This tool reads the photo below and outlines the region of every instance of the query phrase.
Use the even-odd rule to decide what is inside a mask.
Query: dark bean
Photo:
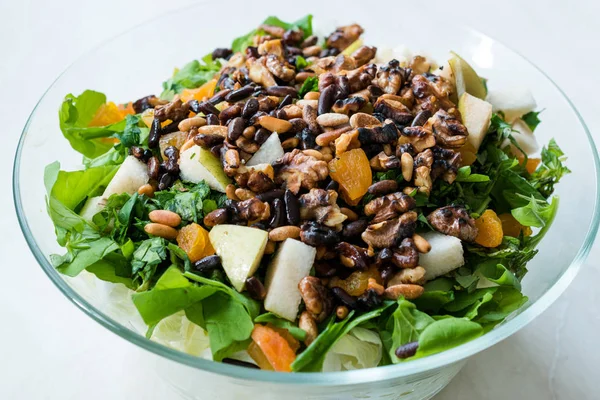
[[[227,48],[216,48],[212,53],[212,59],[215,60],[220,58],[224,59],[228,59],[233,53],[231,49]]]
[[[220,208],[212,211],[205,216],[203,220],[204,224],[208,227],[212,227],[217,225],[226,223],[228,219],[228,212],[225,208]]]
[[[338,182],[332,180],[327,184],[326,189],[327,190],[332,190],[337,191],[339,190],[339,186]]]
[[[387,194],[394,192],[398,189],[398,183],[394,180],[382,180],[371,185],[368,189],[368,193],[373,194],[371,195],[379,196]]]
[[[282,109],[278,109],[276,112],[276,116],[278,119],[287,120],[288,118],[286,111]]]
[[[381,278],[382,278],[384,284],[388,284],[387,283],[392,276],[396,273],[396,269],[392,266],[388,264],[381,268],[380,273]]]
[[[250,297],[258,301],[263,301],[266,296],[266,290],[262,282],[256,277],[252,276],[246,280],[246,289]]]
[[[211,102],[198,102],[196,109],[192,108],[193,111],[197,113],[203,113],[204,115],[213,114],[217,116],[221,113],[220,112]]]
[[[430,111],[428,110],[423,110],[418,113],[415,117],[411,124],[412,127],[417,126],[423,126],[432,115]]]
[[[153,156],[148,160],[147,164],[148,172],[150,179],[158,180],[160,169],[160,165],[157,157]]]
[[[219,113],[219,118],[222,124],[224,125],[230,120],[241,115],[242,107],[241,105],[236,103],[231,106],[226,108]]]
[[[285,216],[284,203],[278,197],[272,201],[271,206],[271,217],[269,221],[269,226],[274,229],[285,224]]]
[[[153,95],[149,95],[139,99],[134,102],[132,106],[136,114],[137,113],[141,113],[147,109],[154,108],[160,101],[157,97]]]
[[[337,89],[335,98],[338,99],[343,99],[347,97],[348,97],[351,92],[348,77],[342,75],[338,77],[337,82]]]
[[[249,96],[253,93],[254,89],[254,87],[250,86],[245,86],[241,88],[230,92],[230,93],[225,96],[225,100],[229,102],[235,102],[243,99]]]
[[[291,45],[298,43],[303,40],[303,33],[301,30],[295,29],[290,29],[285,32],[283,36],[283,40],[286,44]]]
[[[148,149],[145,149],[142,157],[142,161],[143,161],[147,163],[148,161],[153,155],[152,151]]]
[[[335,98],[337,87],[334,85],[330,85],[322,91],[318,101],[318,115],[329,113],[336,99]]]
[[[161,134],[161,123],[159,119],[158,118],[154,118],[149,132],[148,142],[148,146],[151,148],[155,148],[158,146]]]
[[[138,159],[142,159],[144,155],[144,149],[140,147],[136,146],[132,146],[130,149],[130,154],[134,156],[134,157]]]
[[[247,58],[259,58],[260,55],[259,54],[257,47],[253,46],[248,46],[246,49],[245,53]]]
[[[165,173],[160,177],[158,187],[159,190],[165,190],[167,189],[174,183],[175,179],[172,174]]]
[[[357,306],[362,309],[366,311],[373,309],[381,305],[383,298],[373,289],[369,289],[364,293],[358,297],[357,302]]]
[[[317,146],[315,137],[311,130],[309,128],[305,128],[297,135],[300,139],[301,143],[300,146],[302,150],[311,149],[315,149]]]
[[[264,128],[258,128],[254,136],[254,140],[257,144],[262,145],[268,138],[272,133],[267,130]]]
[[[266,88],[267,95],[270,95],[280,97],[284,97],[289,95],[295,98],[298,96],[298,92],[294,87],[288,86],[273,86]]]
[[[281,109],[286,106],[292,104],[295,97],[294,97],[290,95],[286,95],[280,103],[278,107],[280,109]],[[284,119],[287,119],[287,115],[286,118]]]
[[[275,110],[270,111],[269,114],[271,116],[277,118],[277,112],[281,110],[273,109]]]
[[[316,35],[312,35],[308,37],[301,43],[300,47],[303,48],[313,46],[317,43],[318,39],[318,38]]]
[[[258,122],[259,118],[263,116],[268,115],[266,112],[262,111],[257,111],[248,121],[248,125],[253,125],[259,126],[259,124]]]
[[[301,228],[301,232],[300,234],[301,240],[305,243],[315,247],[322,245],[334,245],[340,241],[339,234],[333,230],[325,226],[315,222],[311,221],[303,224]]]
[[[286,190],[284,195],[284,199],[286,208],[286,216],[287,220],[290,225],[298,225],[300,222],[300,207],[298,198],[290,190]]]
[[[163,169],[170,174],[175,175],[179,173],[179,165],[176,160],[170,158],[162,164]]]
[[[216,255],[212,255],[203,258],[197,261],[193,265],[193,269],[201,273],[205,273],[220,267],[221,265],[221,261],[220,256]]]
[[[315,266],[315,272],[316,276],[321,277],[331,277],[337,274],[337,269],[336,267],[325,262],[321,262],[319,263],[315,263],[314,268]]]
[[[210,152],[216,157],[219,158],[221,158],[221,153],[223,148],[224,150],[225,146],[222,144],[218,144],[220,145],[216,145],[210,148]]]
[[[229,141],[234,142],[240,137],[245,127],[244,126],[244,119],[241,117],[236,117],[229,122],[228,127],[228,136],[227,136]]]
[[[247,362],[229,358],[223,358],[221,363],[229,364],[241,367],[249,368],[254,369],[260,369],[259,367],[254,364]]]
[[[356,309],[357,307],[357,302],[355,298],[347,293],[345,290],[339,287],[334,287],[330,289],[332,290],[331,291],[336,298],[337,300],[351,309]]]
[[[302,51],[299,47],[289,46],[286,48],[287,52],[290,56],[287,60],[291,59],[291,63],[290,61],[287,62],[289,62],[295,66],[296,66],[296,64],[297,56],[301,56],[302,55]]]
[[[209,148],[217,145],[223,142],[224,137],[218,134],[198,134],[193,139],[195,144],[202,147]]]
[[[223,101],[224,101],[226,95],[230,93],[232,89],[224,89],[214,94],[208,101],[211,105],[215,106]]]
[[[218,117],[214,114],[207,114],[206,117],[207,125],[220,125],[220,121]]]
[[[242,111],[242,116],[246,119],[248,119],[258,111],[259,107],[259,103],[257,99],[253,97],[249,99],[248,99],[245,104]]]
[[[172,146],[168,146],[164,151],[165,156],[170,159],[174,159],[176,161],[179,157],[179,151],[177,147]]]
[[[308,125],[304,119],[302,118],[293,118],[288,121],[292,124],[292,128],[289,130],[292,132],[300,133],[300,132],[308,127]]]
[[[413,341],[415,342],[410,342],[400,346],[396,349],[395,354],[399,359],[405,359],[411,357],[415,355],[418,349],[419,343],[418,341]]]
[[[360,236],[367,228],[369,224],[369,221],[364,219],[359,219],[348,224],[344,226],[342,232],[342,236],[346,238],[350,238]]]
[[[386,262],[391,260],[393,256],[393,250],[389,248],[383,248],[377,255],[377,262],[380,263]]]
[[[280,189],[275,189],[268,191],[257,195],[256,198],[263,202],[270,202],[276,199],[280,199],[284,197],[285,191],[286,190]]]
[[[373,85],[369,85],[367,88],[372,96],[374,97],[378,97],[382,95],[383,95],[384,92],[383,91],[379,86]]]
[[[178,125],[180,124],[176,121],[174,121],[166,125],[161,128],[161,135],[165,135],[166,134],[175,132],[179,131]]]

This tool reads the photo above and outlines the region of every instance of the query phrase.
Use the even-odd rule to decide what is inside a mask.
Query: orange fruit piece
[[[502,223],[502,227],[504,235],[509,236],[515,237],[519,237],[521,230],[525,236],[529,236],[532,232],[530,227],[524,226],[519,223],[512,215],[511,213],[503,213],[498,216]]]
[[[88,127],[97,127],[109,125],[123,120],[124,116],[121,109],[113,102],[108,102],[108,103],[101,105],[96,112],[94,116],[88,125]]]
[[[381,275],[375,265],[372,265],[367,271],[356,271],[351,274],[345,279],[340,279],[338,276],[334,277],[330,280],[329,287],[338,287],[342,289],[352,296],[360,296],[367,290],[369,277],[375,279],[378,283],[382,283]]]
[[[146,109],[146,110],[142,112],[141,117],[142,120],[147,127],[150,128],[153,122],[154,116],[154,109]]]
[[[291,372],[291,364],[295,361],[296,355],[294,351],[286,339],[281,336],[277,331],[269,327],[258,324],[256,324],[251,336],[253,340],[258,346],[273,369],[280,372]]]
[[[213,95],[217,82],[216,78],[208,81],[204,84],[198,88],[194,89],[185,89],[180,93],[180,97],[183,102],[186,102],[194,99],[198,101],[202,101],[206,98],[210,98]]]
[[[366,193],[368,188],[372,182],[372,173],[368,158],[363,150],[358,148],[343,153],[329,162],[329,169],[331,178],[335,181],[339,183],[342,197],[351,204],[355,203],[363,197]]]
[[[541,158],[534,158],[528,157],[527,162],[525,165],[526,170],[531,174],[535,171],[541,162]],[[516,157],[521,165],[522,164],[523,164],[525,159],[524,155],[520,152],[517,152]]]
[[[176,239],[178,246],[184,250],[188,256],[191,262],[195,262],[209,255],[214,254],[214,249],[210,243],[208,236],[208,232],[198,224],[192,223],[180,229]]]
[[[274,370],[263,352],[257,344],[252,340],[247,349],[247,351],[250,356],[256,363],[261,370],[265,370],[272,371]]]
[[[126,104],[121,104],[117,107],[120,109],[123,116],[124,117],[127,115],[134,115],[136,114],[134,108],[133,109],[133,104],[134,103],[130,102]]]
[[[501,244],[504,235],[502,226],[502,222],[493,210],[488,209],[477,219],[475,221],[475,225],[478,229],[478,234],[475,240],[475,242],[485,247],[491,248],[499,246]]]
[[[297,339],[292,336],[290,332],[286,329],[277,327],[271,324],[267,324],[267,327],[272,329],[281,335],[288,343],[294,352],[296,352],[300,347],[300,343]]]
[[[458,151],[461,155],[461,165],[464,166],[470,166],[476,161],[477,157],[476,155],[477,151],[473,145],[469,142],[467,141],[462,147],[458,149]]]

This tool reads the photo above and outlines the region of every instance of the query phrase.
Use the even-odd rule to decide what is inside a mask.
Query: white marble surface
[[[30,254],[18,227],[9,190],[5,189],[0,199],[0,258],[2,262],[0,281],[0,399],[174,399],[178,398],[147,367],[137,362],[141,350],[110,333],[74,307],[48,280]],[[437,399],[600,399],[598,335],[600,328],[600,268],[597,262],[600,252],[596,245],[578,277],[561,298],[540,317],[516,335],[472,358],[462,372]],[[107,38],[166,10],[192,3],[184,0],[159,1],[155,0],[105,0],[101,2],[24,0],[20,1],[0,0],[0,108],[4,157],[0,158],[0,175],[3,187],[10,188],[12,159],[20,131],[31,109],[49,84],[77,56]],[[600,85],[598,44],[600,3],[595,0],[582,1],[506,0],[499,2],[429,0],[423,3],[424,15],[430,7],[442,9],[450,20],[462,20],[525,54],[551,76],[573,100],[599,141],[600,121],[597,89]],[[352,2],[344,2],[344,7],[352,7]],[[374,1],[373,12],[380,12]]]

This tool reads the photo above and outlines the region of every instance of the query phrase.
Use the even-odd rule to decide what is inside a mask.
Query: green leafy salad
[[[543,117],[528,91],[488,90],[486,81],[462,58],[453,52],[442,66],[421,55],[392,55],[362,43],[363,28],[357,24],[338,27],[327,38],[313,36],[311,15],[289,24],[271,16],[249,33],[176,71],[162,86],[162,93],[121,104],[110,102],[104,94],[93,90],[65,96],[59,110],[59,126],[72,148],[83,155],[82,170],[64,171],[56,161],[45,168],[47,208],[64,254],[50,256],[55,269],[68,277],[91,276],[122,293],[119,300],[131,305],[132,319],[142,317],[147,338],[195,355],[245,367],[284,372],[313,372],[347,370],[407,362],[452,348],[485,334],[527,302],[520,282],[558,210],[558,198],[552,196],[556,184],[568,171],[564,154],[553,139],[540,150],[534,133]]]

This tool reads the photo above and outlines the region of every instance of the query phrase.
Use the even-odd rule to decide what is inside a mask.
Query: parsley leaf
[[[533,111],[523,115],[521,118],[527,125],[532,132],[535,131],[536,127],[540,124],[541,121],[538,116],[542,111],[538,111],[538,112]]]
[[[308,92],[318,92],[319,90],[319,81],[318,77],[314,76],[315,77],[309,77],[305,80],[300,89],[298,92],[298,96],[301,100]]]

